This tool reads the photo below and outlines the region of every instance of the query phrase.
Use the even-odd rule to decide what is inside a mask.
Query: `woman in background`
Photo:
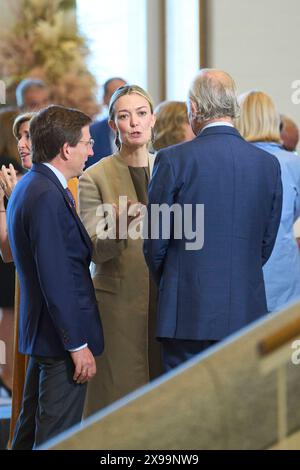
[[[189,122],[186,103],[179,101],[164,101],[157,106],[154,112],[156,117],[156,120],[154,128],[154,134],[153,149],[157,151],[168,146],[191,140],[195,137]]]
[[[149,272],[143,256],[143,241],[141,237],[134,239],[128,234],[128,225],[134,221],[138,206],[134,207],[134,203],[147,204],[147,196],[148,182],[153,168],[154,158],[148,150],[155,121],[152,101],[147,92],[136,85],[130,85],[118,88],[111,98],[109,109],[109,124],[116,134],[117,153],[103,159],[86,170],[79,180],[79,195],[80,215],[93,243],[92,276],[103,326],[105,347],[104,352],[97,360],[97,374],[88,385],[86,407],[86,415],[91,414],[115,401],[158,376],[161,372],[159,343],[155,339],[156,310],[157,294],[155,286],[149,276]],[[123,233],[114,232],[115,238],[107,238],[108,219],[105,215],[104,203],[115,208],[117,221],[125,215],[125,225]],[[122,210],[119,199],[120,196],[127,198]]]
[[[0,292],[0,309],[2,310],[1,331],[1,339],[5,341],[6,347],[6,364],[3,366],[1,374],[3,385],[10,395],[12,389],[13,371],[13,352],[14,308],[15,286],[15,270],[14,266],[11,262],[13,261],[8,239],[6,223],[6,202],[19,178],[24,174],[24,169],[29,169],[31,165],[29,131],[29,122],[34,113],[28,113],[17,117],[14,122],[12,131],[17,141],[17,148],[23,169],[16,159],[0,159],[0,252],[1,256],[0,265],[0,275],[1,279]]]
[[[13,344],[14,301],[15,299],[15,268],[12,262],[12,258],[7,236],[6,223],[6,212],[7,200],[0,182],[0,271],[0,339],[6,343],[6,364],[1,366],[0,387],[6,391],[7,395],[11,396],[12,384]],[[13,159],[9,158],[0,158],[1,165],[9,166],[15,170],[14,174],[17,180],[25,173],[21,165]],[[14,167],[11,166],[13,163]]]
[[[280,164],[283,189],[283,200],[281,220],[274,248],[270,258],[263,268],[268,310],[275,311],[284,307],[287,303],[298,300],[300,296],[300,256],[298,247],[293,234],[293,224],[300,214],[300,158],[293,153],[284,149],[281,142],[279,128],[280,119],[272,100],[267,94],[259,91],[250,91],[240,96],[240,104],[241,110],[240,117],[237,121],[237,127],[243,137],[250,142],[269,153],[276,156]]]

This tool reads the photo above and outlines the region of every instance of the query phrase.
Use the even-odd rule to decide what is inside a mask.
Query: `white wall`
[[[294,91],[291,87],[293,81],[300,80],[300,0],[207,0],[208,14],[209,21],[207,42],[208,52],[208,66],[224,69],[234,77],[240,93],[251,88],[261,89],[271,95],[275,102],[279,111],[292,117],[300,128],[300,106],[292,103],[291,96]]]

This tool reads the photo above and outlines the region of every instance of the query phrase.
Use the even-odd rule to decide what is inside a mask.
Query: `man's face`
[[[91,143],[91,138],[88,124],[87,126],[83,127],[81,131],[82,132],[82,136],[80,140],[75,147],[70,148],[72,154],[69,163],[70,173],[70,177],[79,177],[83,172],[84,167],[87,160],[89,156],[93,156],[94,155]]]
[[[23,99],[24,99],[24,107],[23,105],[24,110],[29,111],[37,111],[42,108],[47,106],[49,103],[49,92],[46,88],[32,87],[25,91]]]
[[[107,106],[109,105],[110,99],[114,92],[120,87],[126,85],[126,82],[122,80],[113,80],[108,84],[107,89],[107,91],[103,98],[103,103]]]

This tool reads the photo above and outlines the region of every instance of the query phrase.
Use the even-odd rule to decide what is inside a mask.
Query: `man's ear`
[[[117,131],[117,128],[115,122],[113,120],[109,120],[108,123],[110,128],[115,132]]]
[[[189,107],[188,105],[190,112],[190,113],[193,119],[194,118],[197,116],[197,110],[198,112],[196,104],[193,100],[189,100]]]
[[[65,142],[60,151],[61,158],[64,160],[69,160],[71,155],[70,151],[71,147],[70,147],[69,143]]]

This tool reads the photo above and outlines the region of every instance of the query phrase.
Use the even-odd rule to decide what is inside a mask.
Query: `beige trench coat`
[[[103,324],[105,348],[103,354],[96,359],[97,365],[97,374],[88,385],[85,413],[86,417],[150,381],[149,380],[148,339],[149,273],[143,255],[143,239],[134,240],[130,239],[118,241],[111,239],[102,240],[98,235],[102,233],[105,222],[102,203],[119,204],[119,196],[126,196],[133,202],[138,202],[136,193],[127,164],[120,155],[116,154],[102,159],[84,172],[80,179],[79,186],[79,198],[80,216],[91,238],[93,245],[93,253],[91,271],[101,318]],[[151,175],[154,161],[154,156],[149,155],[149,166]]]

